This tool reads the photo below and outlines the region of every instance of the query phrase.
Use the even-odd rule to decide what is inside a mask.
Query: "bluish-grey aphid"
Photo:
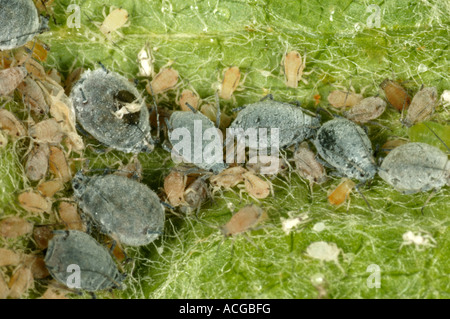
[[[372,179],[375,175],[377,171],[377,167],[373,155],[371,143],[367,135],[362,128],[347,119],[338,118],[327,122],[320,128],[314,141],[317,150],[320,155],[325,161],[336,169],[340,174],[349,178],[354,178],[364,182]]]
[[[71,95],[77,119],[86,131],[99,141],[104,144],[115,149],[129,153],[151,152],[154,148],[149,121],[149,114],[145,103],[136,88],[124,77],[114,72],[110,72],[102,68],[91,71],[86,71],[72,89]]]
[[[439,149],[433,146],[423,143],[408,143],[397,147],[390,152],[383,161],[379,169],[378,173],[381,178],[398,191],[406,194],[410,194],[420,192],[425,192],[433,189],[437,190],[446,185],[450,185],[450,162],[447,155]]]
[[[177,111],[172,114],[168,123],[169,129],[169,140],[173,147],[172,152],[175,152],[175,155],[182,157],[183,161],[193,164],[202,169],[210,171],[217,174],[224,170],[226,166],[223,160],[223,140],[220,134],[220,130],[216,128],[213,122],[200,112]]]
[[[32,40],[34,36],[46,30],[48,20],[44,18],[39,19],[38,12],[32,0],[0,0],[0,50],[9,50],[19,47]]]
[[[299,143],[313,136],[320,125],[319,118],[308,115],[299,107],[286,103],[273,100],[269,98],[249,105],[245,105],[231,125],[230,129],[237,129],[241,128],[245,131],[248,129],[261,129],[265,128],[268,130],[267,135],[267,142],[269,147],[272,146],[270,129],[279,129],[279,147],[281,148]]]
[[[61,283],[72,288],[76,288],[93,292],[96,291],[120,287],[125,276],[120,273],[108,250],[97,242],[94,238],[84,232],[73,230],[67,231],[56,231],[53,238],[49,242],[49,244],[45,258],[45,264],[52,277]]]
[[[163,232],[165,215],[164,209],[157,195],[149,188],[145,185],[136,181],[122,176],[114,175],[100,175],[89,177],[78,171],[72,181],[75,199],[82,211],[98,225],[102,233],[109,235],[116,239],[121,243],[132,246],[140,246],[148,244],[156,239]]]

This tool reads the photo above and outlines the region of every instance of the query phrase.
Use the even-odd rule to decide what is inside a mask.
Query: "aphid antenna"
[[[219,99],[218,91],[216,89],[215,94],[215,100],[217,109],[216,124],[216,128],[219,128],[220,124],[221,113]]]
[[[319,113],[320,111],[324,111],[325,112],[333,118],[339,117],[337,115],[333,115],[330,111],[320,106],[316,108],[315,112],[315,116],[318,117],[320,116],[321,119],[321,117]]]
[[[160,199],[160,203],[164,206],[168,208],[170,210],[174,211],[175,209],[174,207],[167,203],[161,200]]]
[[[422,122],[436,137],[446,148],[450,154],[450,149],[448,145],[443,141],[431,127],[426,124],[426,122]]]
[[[41,17],[44,18],[49,19],[49,17],[52,17],[53,19],[54,24],[57,25],[56,19],[55,19],[54,15],[52,16],[48,10],[48,9],[44,1],[42,0],[38,1],[42,4],[46,12],[47,16],[43,16],[41,13]]]
[[[360,183],[356,185],[355,188],[362,197],[364,200],[370,211],[373,212],[373,210],[367,199],[361,191],[360,188],[360,186],[364,185],[364,183]]]
[[[155,98],[154,92],[152,87],[151,83],[148,83],[148,87],[149,86],[152,98],[153,104],[152,112],[155,111],[156,118],[157,124],[157,135],[156,139],[159,143],[160,139],[160,125],[158,107]],[[166,124],[167,126],[167,118],[165,118]],[[169,128],[169,126],[166,127]]]
[[[375,121],[369,121],[366,123],[373,125],[375,125],[390,131],[393,132],[393,129],[390,128],[382,124]]]
[[[106,73],[109,73],[109,71],[102,62],[98,61],[97,62]]]
[[[166,116],[164,119],[166,126],[167,127],[169,131],[172,131],[173,130],[173,126],[172,126]]]

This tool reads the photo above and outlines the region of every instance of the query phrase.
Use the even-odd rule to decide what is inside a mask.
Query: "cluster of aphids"
[[[69,75],[64,83],[56,70],[45,71],[38,61],[46,61],[47,49],[31,38],[45,28],[31,0],[18,2],[15,7],[9,1],[0,0],[0,5],[14,11],[10,22],[1,24],[0,41],[1,59],[0,94],[4,99],[18,92],[29,111],[27,120],[22,121],[7,109],[0,109],[0,142],[5,146],[8,140],[29,139],[30,146],[23,159],[27,178],[34,187],[19,193],[17,202],[31,214],[51,213],[53,206],[57,206],[56,224],[35,226],[25,219],[13,216],[0,220],[0,237],[15,238],[32,233],[39,254],[27,255],[5,249],[0,249],[0,266],[15,267],[8,284],[0,272],[0,297],[18,298],[29,289],[33,281],[51,276],[61,285],[91,291],[121,287],[124,276],[105,247],[85,231],[92,226],[113,240],[111,251],[118,245],[141,246],[150,244],[163,233],[165,216],[164,205],[187,214],[196,211],[218,191],[239,187],[257,201],[266,198],[273,192],[271,183],[260,174],[274,159],[273,154],[247,161],[245,166],[236,164],[228,165],[226,161],[194,163],[176,166],[165,178],[162,198],[141,181],[142,167],[136,157],[113,174],[87,174],[83,171],[74,172],[70,157],[71,152],[84,153],[84,143],[76,128],[76,120],[90,136],[109,147],[127,153],[151,153],[159,142],[160,126],[164,128],[167,144],[175,143],[170,133],[179,128],[183,128],[194,134],[194,121],[201,121],[203,133],[208,129],[247,128],[279,129],[279,148],[293,148],[292,159],[277,159],[278,165],[271,175],[291,169],[290,161],[295,162],[295,171],[311,183],[323,183],[327,177],[324,163],[346,179],[329,196],[330,203],[338,205],[343,203],[355,184],[354,180],[364,183],[374,178],[376,174],[397,190],[406,193],[424,192],[450,183],[450,166],[446,155],[437,148],[421,143],[407,143],[393,149],[379,166],[375,163],[371,143],[366,133],[357,123],[367,123],[381,115],[388,104],[380,97],[367,97],[351,92],[333,91],[327,99],[336,108],[347,107],[344,118],[337,118],[322,124],[318,116],[297,106],[267,98],[253,104],[245,105],[235,118],[221,113],[220,108],[206,103],[200,109],[200,97],[191,90],[184,90],[176,100],[182,111],[162,112],[154,102],[152,117],[142,96],[133,83],[124,77],[103,67],[93,70],[77,69]],[[402,123],[408,126],[428,118],[438,104],[436,88],[421,88],[412,99],[399,83],[387,80],[380,84],[390,105],[407,114]],[[139,76],[152,77],[145,87],[155,102],[157,95],[177,87],[179,73],[171,67],[163,68],[155,75],[150,47],[146,45],[138,54]],[[252,229],[268,216],[264,209],[254,204],[241,208],[221,229],[225,236],[232,236]],[[287,53],[283,60],[287,87],[296,87],[302,78],[305,62],[297,51]],[[238,86],[241,74],[238,67],[226,68],[217,99],[230,99]],[[115,9],[99,27],[106,36],[126,23],[128,15],[125,9]],[[69,183],[74,195],[72,199],[59,199],[57,205],[52,205]],[[14,25],[16,16],[28,17],[29,26],[17,29]],[[61,297],[63,293],[51,284],[43,297]],[[310,139],[322,160],[307,146]],[[157,140],[152,137],[152,126],[157,128]],[[210,145],[202,140],[202,152]],[[74,276],[78,270],[80,275],[78,284]]]

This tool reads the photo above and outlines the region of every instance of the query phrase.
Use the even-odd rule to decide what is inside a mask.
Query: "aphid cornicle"
[[[139,246],[146,245],[158,238],[163,233],[165,215],[163,207],[157,195],[149,188],[143,184],[128,178],[121,176],[114,175],[94,176],[90,177],[85,175],[79,170],[72,181],[75,198],[79,206],[87,216],[91,218],[100,228],[101,232],[112,236],[121,243],[132,246]]]
[[[101,68],[93,71],[86,71],[72,89],[71,97],[75,110],[77,119],[84,129],[100,142],[108,146],[128,153],[151,152],[154,148],[154,143],[151,136],[148,110],[137,89],[124,77],[116,73],[107,71]],[[143,104],[138,112],[127,114],[120,118],[114,114],[123,107],[129,100],[124,101],[122,92],[128,92],[127,96],[132,95],[138,104]]]
[[[408,143],[397,147],[390,152],[383,161],[378,172],[379,176],[386,182],[400,192],[407,194],[411,194],[419,192],[425,192],[433,189],[437,190],[446,185],[450,185],[450,162],[447,155],[439,149],[430,145],[423,143]]]
[[[0,50],[8,50],[19,47],[32,40],[34,36],[44,31],[47,27],[48,20],[42,17],[40,21],[36,7],[32,0],[17,0],[13,1],[9,0],[0,0],[1,15],[0,20]]]
[[[320,126],[319,119],[311,116],[304,113],[301,108],[290,104],[269,99],[266,99],[249,105],[244,105],[244,109],[240,112],[229,128],[236,130],[241,129],[245,132],[248,128],[255,129],[261,129],[265,128],[271,131],[271,129],[279,129],[279,146],[280,148],[299,143],[306,139],[310,138]],[[273,145],[271,142],[272,132],[267,132],[267,145]],[[252,148],[253,145],[248,146]]]
[[[370,180],[374,177],[377,171],[377,167],[373,155],[371,143],[367,135],[364,130],[354,123],[346,119],[335,119],[324,123],[317,133],[314,143],[318,152],[323,159],[337,170],[340,174],[349,178],[355,178],[363,182]]]
[[[106,248],[102,246],[90,236],[86,233],[74,230],[69,231],[61,231],[55,232],[54,236],[49,242],[49,246],[45,258],[45,264],[52,277],[64,285],[66,285],[71,282],[69,277],[73,272],[73,268],[68,267],[76,264],[79,268],[80,280],[78,289],[89,291],[96,291],[119,287],[125,276],[119,272],[117,266]]]
[[[177,111],[171,114],[169,122],[169,138],[170,142],[174,147],[173,151],[182,158],[185,162],[193,164],[202,169],[214,172],[216,175],[225,169],[225,164],[223,160],[223,149],[222,140],[218,130],[215,126],[213,122],[200,112],[191,112]],[[191,147],[188,155],[185,151],[187,146]],[[181,146],[179,150],[178,144]],[[184,136],[188,134],[189,132],[189,136]],[[196,136],[198,134],[202,135]]]

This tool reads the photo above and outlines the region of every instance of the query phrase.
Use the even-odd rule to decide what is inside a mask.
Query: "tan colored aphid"
[[[64,189],[64,185],[61,180],[57,179],[52,180],[46,181],[38,185],[37,190],[44,196],[49,198],[53,197],[56,193]]]
[[[28,42],[21,48],[18,50],[24,50],[24,53],[29,54],[30,51],[32,51],[32,56],[33,58],[38,60],[41,62],[45,62],[47,59],[48,53],[50,49],[47,45],[43,43],[36,40],[33,40]],[[29,51],[25,50],[26,47]]]
[[[243,173],[244,174],[248,172],[244,167],[238,166],[234,166],[236,167],[231,167],[226,169],[217,175],[211,176],[210,178],[210,182],[214,187],[229,189],[244,181]]]
[[[395,139],[393,140],[388,140],[381,148],[381,150],[385,152],[387,154],[395,148],[404,144],[408,143],[408,141],[403,139]]]
[[[210,119],[214,123],[216,123],[217,115],[217,106],[216,106],[212,104],[203,104],[201,108],[201,113],[203,114]],[[226,114],[221,112],[219,128],[224,131],[228,128],[232,120],[232,118]]]
[[[11,136],[15,138],[21,137],[26,135],[26,131],[23,125],[17,118],[14,114],[9,111],[5,109],[0,109],[0,129],[4,130],[6,132]]]
[[[35,144],[33,148],[27,157],[27,161],[25,164],[25,172],[27,177],[32,181],[37,181],[42,179],[46,176],[48,168],[48,163],[50,151],[47,144]]]
[[[63,202],[59,203],[58,212],[60,217],[62,221],[66,226],[68,230],[74,230],[85,231],[85,226],[81,219],[81,218],[77,210],[77,207],[75,203]]]
[[[31,127],[29,130],[29,134],[36,142],[41,143],[50,143],[57,144],[62,141],[63,134],[60,126],[55,119],[51,118],[50,119],[44,120]]]
[[[386,79],[379,85],[384,91],[386,97],[390,104],[399,111],[406,110],[409,106],[411,102],[411,99],[405,89],[398,82]]]
[[[244,179],[245,188],[249,195],[255,198],[260,199],[266,198],[270,193],[271,191],[271,184],[267,181],[264,180],[250,172],[247,172],[242,175]]]
[[[24,209],[29,212],[36,213],[50,212],[51,208],[51,202],[50,200],[45,198],[39,194],[35,192],[31,191],[30,191],[19,194],[18,199],[20,206]]]
[[[191,111],[191,109],[186,105],[188,104],[192,107],[197,110],[199,105],[199,97],[197,94],[190,90],[183,90],[180,97],[177,101],[180,106],[182,111]]]
[[[306,55],[303,62],[301,55],[296,51],[291,51],[286,54],[284,58],[284,70],[286,81],[286,87],[297,88],[298,86],[298,82],[301,80],[306,81],[302,77],[305,66],[306,60]]]
[[[343,178],[341,183],[337,186],[335,190],[334,189],[328,197],[328,199],[329,203],[337,206],[342,204],[348,197],[355,184],[352,180],[345,178]]]
[[[20,255],[13,251],[9,249],[4,248],[0,248],[0,267],[5,266],[13,266],[18,265],[21,259]]]
[[[220,228],[225,237],[232,236],[246,232],[252,230],[256,226],[267,218],[267,213],[261,208],[257,206],[252,204],[244,207],[240,209],[237,213],[233,215],[231,219],[224,225]]]
[[[136,76],[146,77],[150,77],[154,75],[154,59],[152,53],[151,47],[150,47],[149,43],[146,43],[144,47],[140,50],[137,56],[137,59],[139,67],[139,72]]]
[[[67,77],[64,83],[65,94],[69,96],[72,89],[72,86],[79,80],[81,76],[84,71],[84,69],[80,67],[79,67],[75,69],[67,76]]]
[[[76,151],[80,151],[84,149],[84,144],[82,138],[78,135],[75,124],[75,118],[74,109],[71,100],[64,94],[64,90],[61,89],[56,96],[50,95],[51,101],[50,108],[50,112],[53,117],[58,123],[61,127],[61,129],[68,137],[70,143]]]
[[[369,97],[364,99],[351,108],[350,110],[343,113],[346,118],[352,121],[359,123],[365,123],[375,119],[379,117],[385,111],[386,107],[386,102],[382,99],[378,97]]]
[[[33,229],[33,225],[24,219],[17,217],[10,217],[0,221],[0,236],[7,238],[16,238],[31,233]]]
[[[249,159],[246,164],[246,168],[251,172],[256,173],[254,174],[272,175],[280,173],[287,169],[287,163],[283,159],[276,156],[262,155],[258,155]]]
[[[42,296],[41,295],[40,299],[68,299],[62,291],[54,287],[49,286]]]
[[[1,272],[0,273],[0,299],[6,299],[8,297],[9,293],[9,288]]]
[[[179,75],[177,71],[172,68],[164,68],[160,70],[160,71],[146,87],[147,92],[151,95],[152,91],[154,95],[162,93],[171,89],[177,84]]]
[[[30,77],[28,77],[18,86],[18,90],[22,96],[24,102],[30,109],[33,113],[37,115],[41,114],[45,114],[49,112],[49,107],[47,102],[45,98],[45,94],[41,87],[37,84],[35,80]]]
[[[409,127],[419,122],[426,120],[434,111],[438,103],[438,96],[437,91],[435,87],[428,87],[422,89],[416,93],[412,100],[407,112],[406,117],[403,122],[407,127]]]
[[[220,88],[219,95],[222,99],[229,100],[232,96],[233,92],[237,89],[241,75],[239,68],[237,66],[233,66],[226,69],[224,73],[224,77]]]
[[[33,230],[33,237],[36,244],[39,249],[43,250],[47,248],[48,247],[48,243],[51,238],[53,238],[53,228],[49,226],[35,226]]]
[[[181,172],[174,170],[172,170],[168,176],[164,179],[164,190],[168,199],[169,203],[174,207],[180,206],[184,201],[184,192],[186,183],[186,179],[185,175]]]
[[[12,67],[0,71],[0,96],[7,95],[13,92],[24,79],[27,75],[27,71],[24,67],[21,66],[17,67]]]
[[[30,269],[33,277],[35,279],[42,279],[47,277],[50,275],[45,265],[44,258],[40,256],[29,254],[23,256],[23,263],[25,267]]]
[[[346,92],[339,90],[333,90],[328,96],[328,101],[332,106],[337,108],[348,107],[352,107],[356,105],[358,103],[363,100],[363,98],[362,94],[358,94],[354,92]]]
[[[30,74],[35,78],[44,81],[47,77],[47,75],[43,66],[37,61],[31,58],[30,59],[30,54],[24,50],[20,50],[16,52],[15,56],[15,60],[16,60],[18,65],[20,66],[24,66],[28,74]]]
[[[33,275],[30,269],[22,266],[15,271],[12,276],[10,280],[8,285],[10,290],[9,297],[15,299],[21,298],[32,286],[34,282]]]
[[[118,8],[113,10],[112,11],[113,7],[110,8],[110,13],[105,18],[103,22],[100,26],[99,28],[102,33],[106,36],[113,32],[115,32],[119,34],[120,35],[121,34],[117,32],[122,26],[123,28],[126,24],[129,16],[127,10],[126,10],[122,8]],[[105,8],[103,8],[103,14],[105,17],[105,11],[104,13]]]
[[[309,148],[307,142],[303,142],[294,154],[294,159],[296,167],[296,170],[300,177],[309,180],[311,188],[314,183],[320,184],[326,181],[326,172],[323,166],[317,161],[316,156]]]
[[[49,164],[50,172],[54,174],[58,178],[62,179],[63,183],[70,181],[72,178],[72,176],[69,165],[66,158],[64,151],[59,148],[54,146],[50,146]]]
[[[201,206],[204,201],[210,196],[210,194],[207,183],[205,182],[204,178],[200,177],[188,186],[184,192],[184,199],[187,204],[190,208],[195,209]]]
[[[137,156],[133,156],[128,163],[128,164],[120,166],[116,172],[113,173],[116,175],[123,176],[125,177],[134,179],[138,181],[141,181],[143,176],[143,168]]]
[[[62,85],[62,79],[61,75],[57,70],[53,68],[48,71],[47,72],[48,77],[60,85]]]
[[[8,143],[8,138],[6,134],[5,132],[4,134],[4,132],[0,130],[0,149],[6,147]]]

